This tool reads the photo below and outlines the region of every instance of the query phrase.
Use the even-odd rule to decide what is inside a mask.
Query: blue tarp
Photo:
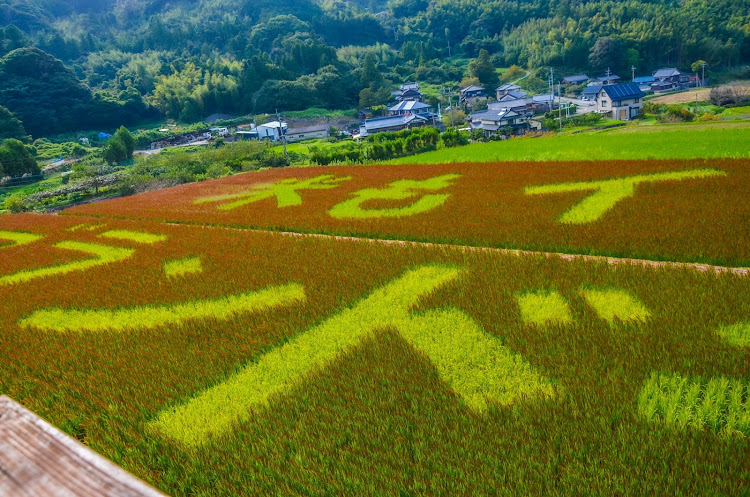
[[[103,132],[101,132],[98,134],[98,138],[101,139],[107,139],[111,137],[111,135]]]

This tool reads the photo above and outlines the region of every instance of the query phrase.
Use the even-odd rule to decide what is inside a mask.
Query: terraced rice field
[[[506,247],[744,266],[750,259],[750,212],[748,160],[723,160],[350,167],[289,169],[250,174],[75,208],[60,215],[0,216],[0,393],[7,394],[132,473],[172,495],[513,495],[568,494],[739,495],[750,487],[750,277],[739,272],[699,271],[690,266],[613,265],[604,260],[512,253],[473,247]],[[395,243],[380,239],[413,240],[430,243]],[[353,240],[321,235],[359,235]]]

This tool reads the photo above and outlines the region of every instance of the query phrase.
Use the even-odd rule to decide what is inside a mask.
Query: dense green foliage
[[[564,72],[583,71],[595,73],[609,68],[623,75],[634,65],[639,73],[648,73],[661,65],[673,65],[690,72],[697,62],[705,60],[711,68],[737,66],[750,60],[750,11],[747,0],[693,0],[677,3],[670,0],[589,0],[577,3],[571,0],[392,0],[388,1],[300,0],[285,2],[238,0],[189,1],[137,0],[0,0],[0,56],[32,45],[63,61],[73,72],[56,68],[51,81],[20,82],[17,74],[4,74],[0,102],[18,116],[32,135],[107,126],[113,129],[150,113],[143,98],[167,117],[190,123],[214,113],[235,114],[299,110],[314,106],[336,109],[381,105],[388,102],[393,84],[413,80],[439,85],[456,83],[471,75],[490,88],[497,80],[494,67],[517,65],[533,69],[555,66]],[[545,82],[534,74],[522,83],[529,89],[541,89]],[[38,52],[23,64],[28,68],[50,63]],[[23,110],[34,107],[45,110],[36,117]],[[11,106],[22,92],[29,94],[23,101]],[[55,94],[64,96],[65,105],[56,103]],[[516,70],[506,81],[521,77]],[[95,91],[92,97],[81,82]]]
[[[21,120],[27,131],[36,137],[48,134],[100,126],[106,126],[137,121],[149,115],[149,110],[138,93],[131,89],[124,90],[116,97],[103,93],[93,94],[90,89],[79,80],[73,71],[65,67],[63,63],[50,55],[36,48],[20,48],[9,53],[0,60],[0,102]]]
[[[14,177],[21,176],[28,173],[33,174],[39,173],[40,169],[36,161],[27,147],[20,141],[13,139],[7,139],[0,147],[0,178],[7,176]]]
[[[21,122],[7,109],[4,107],[0,106],[0,141],[10,138],[21,140],[25,139],[26,133]]]

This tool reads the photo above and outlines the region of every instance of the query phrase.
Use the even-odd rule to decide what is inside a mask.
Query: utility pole
[[[279,133],[280,139],[282,142],[284,150],[284,154],[287,161],[289,160],[286,143],[286,137],[283,128],[280,115],[277,108],[276,112],[277,116],[277,121],[279,124]]]
[[[702,82],[701,86],[704,87],[705,87],[705,69],[707,65],[704,61],[701,65],[702,69]]]
[[[563,124],[562,121],[562,108],[561,103],[562,105],[561,96],[560,83],[558,83],[558,110],[560,126],[560,131],[562,131]]]
[[[630,81],[634,82],[635,76],[635,71],[636,67],[637,66],[633,65],[631,67],[632,76],[632,80]]]
[[[608,66],[606,73],[606,80],[605,78],[606,84],[610,84],[611,83],[611,79],[610,79],[612,72],[610,68]]]
[[[549,97],[550,111],[554,110],[553,109],[554,101],[554,69],[550,67],[550,73],[548,82],[549,92]]]

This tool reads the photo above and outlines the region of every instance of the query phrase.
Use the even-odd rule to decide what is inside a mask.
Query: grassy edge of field
[[[558,161],[591,160],[593,156],[598,160],[661,159],[724,158],[750,158],[750,122],[737,122],[697,123],[674,125],[660,125],[646,126],[630,125],[608,130],[558,136],[522,137],[504,141],[471,144],[461,147],[433,151],[386,161],[385,164],[420,164],[466,162],[536,161],[547,160]]]

